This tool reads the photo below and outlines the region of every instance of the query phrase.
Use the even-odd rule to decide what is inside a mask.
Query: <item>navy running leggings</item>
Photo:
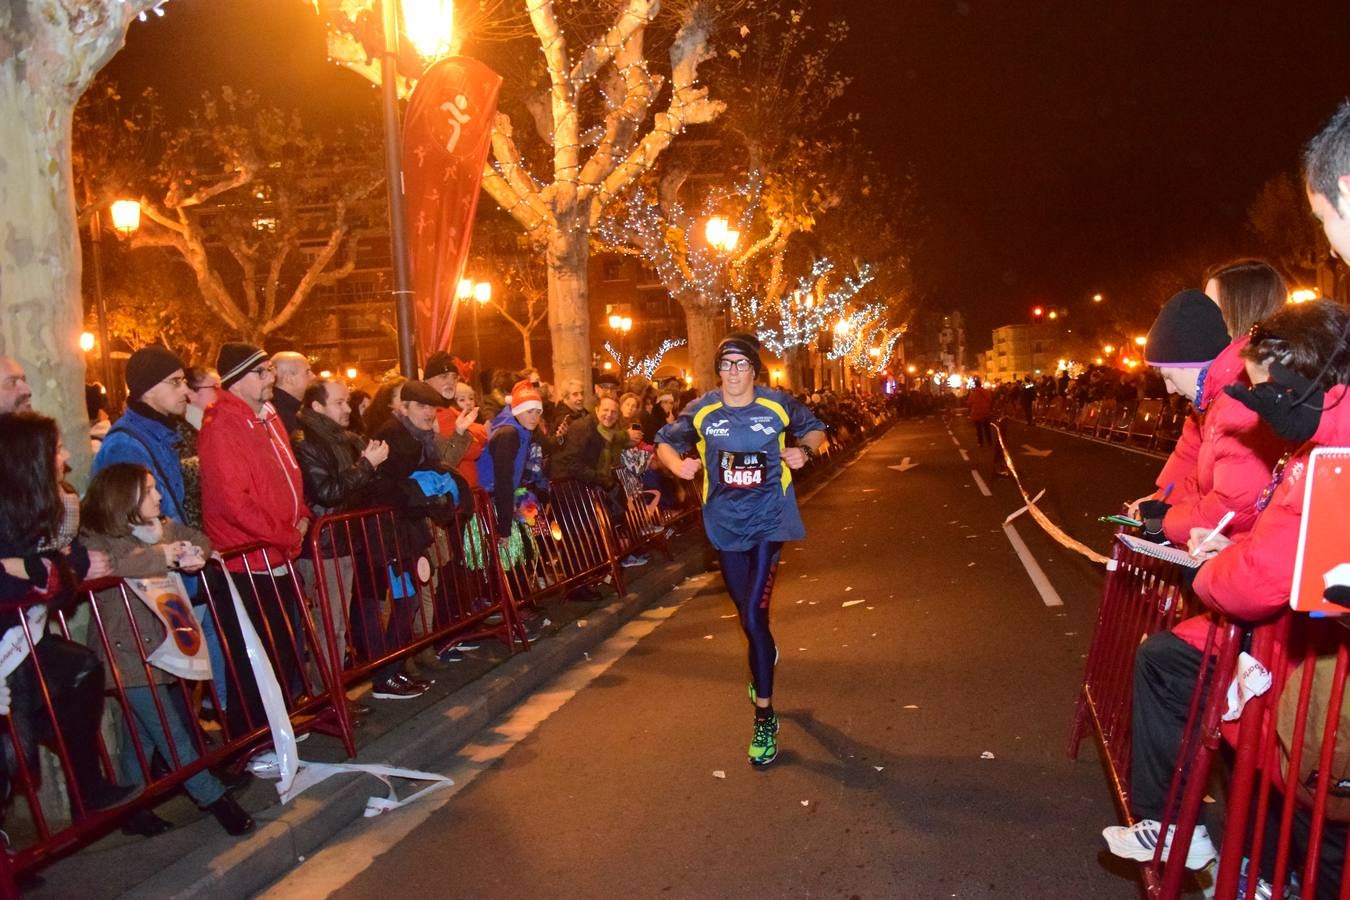
[[[745,551],[719,550],[722,572],[729,593],[738,611],[740,623],[748,640],[749,664],[757,697],[765,699],[772,698],[776,646],[769,628],[769,604],[777,565],[781,554],[782,542],[762,542]]]

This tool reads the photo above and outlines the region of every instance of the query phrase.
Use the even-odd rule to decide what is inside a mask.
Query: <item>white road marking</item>
[[[964,449],[960,447],[959,451],[963,461],[967,462],[971,461],[968,452]]]
[[[971,474],[978,488],[983,496],[987,497],[991,497],[992,493],[984,480],[977,470],[972,469]]]
[[[638,643],[675,614],[682,604],[716,577],[709,573],[691,578],[672,591],[666,605],[648,609],[623,626],[594,651],[589,660],[572,666],[478,734],[475,740],[462,747],[445,773],[453,779],[453,785],[406,807],[374,818],[355,821],[281,880],[256,896],[273,900],[327,896],[346,885],[367,868],[380,855],[400,842],[437,811],[580,691],[606,671]]]
[[[1011,522],[1005,522],[1002,527],[1010,542],[1046,606],[1051,607],[1063,606],[1062,600],[1014,526]]]

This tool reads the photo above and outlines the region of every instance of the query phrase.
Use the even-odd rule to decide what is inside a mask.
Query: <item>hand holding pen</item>
[[[1222,534],[1223,529],[1230,523],[1235,516],[1235,512],[1230,510],[1222,517],[1217,525],[1210,531],[1200,528],[1192,529],[1191,536],[1188,542],[1188,550],[1191,556],[1198,559],[1206,560],[1212,558],[1233,542]]]

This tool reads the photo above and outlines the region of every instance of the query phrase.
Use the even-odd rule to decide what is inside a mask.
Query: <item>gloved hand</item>
[[[1279,363],[1271,363],[1270,380],[1251,388],[1238,384],[1225,386],[1225,392],[1258,414],[1279,436],[1299,445],[1310,439],[1315,433],[1319,424],[1325,393],[1310,381]]]
[[[1138,506],[1139,516],[1143,523],[1142,529],[1145,538],[1156,541],[1161,537],[1163,520],[1171,505],[1161,500],[1153,499],[1141,502]]]
[[[1171,504],[1165,502],[1157,499],[1142,501],[1139,505],[1140,518],[1146,521],[1152,519],[1157,519],[1161,520],[1171,508]]]

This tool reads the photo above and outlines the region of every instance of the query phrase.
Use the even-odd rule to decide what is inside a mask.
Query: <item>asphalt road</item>
[[[1137,896],[1132,867],[1106,855],[1098,832],[1117,818],[1091,743],[1075,763],[1064,752],[1072,709],[1101,583],[1101,569],[1054,544],[1024,515],[1013,526],[1044,573],[1052,593],[1037,589],[1002,524],[1022,502],[1010,480],[988,479],[989,461],[966,422],[932,419],[899,424],[802,507],[810,538],[785,550],[773,601],[773,629],[781,651],[774,702],[783,723],[778,761],[759,771],[745,762],[753,715],[745,695],[745,646],[717,576],[692,582],[572,674],[512,715],[448,765],[459,787],[356,826],[273,888],[269,896],[529,898],[1081,898]],[[1039,429],[1013,427],[1008,440],[1030,491],[1048,489],[1040,507],[1076,537],[1104,551],[1110,530],[1095,519],[1148,490],[1159,460]],[[971,468],[981,469],[993,496],[984,496]]]

